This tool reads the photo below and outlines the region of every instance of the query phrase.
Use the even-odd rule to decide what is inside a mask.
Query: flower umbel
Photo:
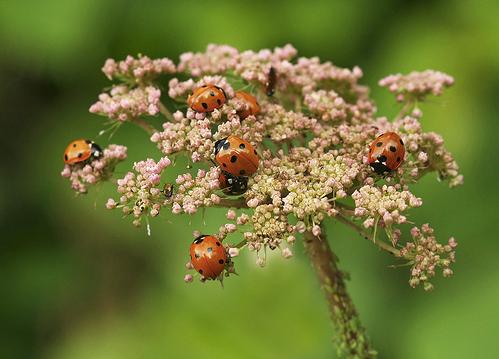
[[[108,59],[101,70],[115,84],[90,107],[90,112],[108,117],[113,123],[135,122],[147,131],[150,139],[157,147],[156,161],[150,158],[134,163],[133,170],[117,181],[118,199],[110,198],[105,205],[109,209],[120,208],[123,214],[133,216],[133,223],[138,226],[144,217],[156,217],[166,209],[175,214],[191,215],[210,207],[227,207],[226,223],[220,223],[218,232],[208,236],[196,231],[187,270],[197,270],[183,278],[189,284],[197,275],[203,281],[235,273],[235,265],[246,249],[256,254],[256,264],[263,267],[266,263],[268,251],[278,250],[283,258],[292,258],[295,244],[302,240],[326,294],[333,321],[337,330],[337,341],[340,354],[353,358],[372,358],[377,355],[371,348],[352,302],[346,290],[344,274],[337,268],[337,261],[326,240],[326,223],[333,221],[348,225],[374,245],[411,265],[409,284],[414,288],[421,283],[425,290],[433,289],[431,281],[440,267],[445,278],[453,274],[450,266],[455,260],[456,241],[452,238],[445,244],[438,244],[430,226],[423,225],[404,232],[404,224],[409,223],[410,212],[424,203],[411,186],[425,175],[433,172],[452,187],[464,183],[457,164],[440,135],[424,131],[420,122],[424,112],[419,108],[429,95],[440,95],[455,82],[451,76],[434,70],[386,76],[378,84],[389,89],[403,105],[399,114],[392,119],[378,115],[374,100],[369,97],[369,89],[359,83],[363,74],[359,67],[343,68],[316,58],[295,58],[297,51],[292,45],[257,51],[239,51],[231,46],[210,44],[205,52],[181,54],[178,65],[166,58],[154,59],[141,55],[120,61]],[[86,193],[87,185],[110,179],[116,164],[126,157],[126,147],[111,144],[100,157],[66,166],[61,175],[70,178],[74,191]],[[148,123],[144,116],[158,116],[164,121],[161,132]],[[168,157],[187,157],[187,169],[174,167]],[[217,247],[217,263],[210,263],[213,245]],[[166,169],[176,182],[166,183]]]

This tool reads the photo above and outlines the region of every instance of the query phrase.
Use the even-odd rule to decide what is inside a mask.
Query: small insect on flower
[[[268,78],[266,85],[266,93],[268,97],[273,96],[274,92],[275,92],[275,88],[277,80],[277,75],[276,71],[274,67],[270,67]]]
[[[64,153],[64,162],[69,165],[83,162],[101,157],[102,151],[100,147],[92,141],[83,139],[79,139],[71,142],[67,147]]]
[[[208,279],[216,279],[223,271],[227,262],[227,256],[225,248],[216,237],[209,235],[201,235],[193,241],[190,247],[190,254],[191,262],[195,270],[201,274],[204,277]]]
[[[221,171],[219,178],[219,185],[225,194],[232,195],[240,195],[246,192],[248,188],[248,181],[247,177],[238,177],[224,171]]]
[[[405,147],[403,142],[399,135],[393,132],[386,132],[378,137],[371,143],[369,151],[368,162],[375,172],[379,174],[396,170],[400,166],[404,159],[405,153]]]
[[[161,191],[165,196],[168,200],[169,199],[173,196],[174,192],[174,188],[173,184],[169,183],[165,183],[162,191]]]
[[[222,169],[224,171],[236,177],[243,176],[250,176],[257,171],[259,164],[259,157],[253,146],[248,142],[236,136],[231,135],[226,138],[219,140],[215,143],[215,161]]]
[[[255,115],[259,113],[260,111],[260,107],[258,103],[256,98],[252,95],[246,92],[242,91],[239,91],[235,93],[235,98],[239,99],[243,103],[246,108],[239,111],[237,113],[241,120],[246,118],[251,115]]]
[[[220,87],[210,84],[197,88],[188,98],[188,104],[194,111],[203,113],[206,112],[211,112],[216,109],[221,107],[226,101],[227,97],[224,90]]]

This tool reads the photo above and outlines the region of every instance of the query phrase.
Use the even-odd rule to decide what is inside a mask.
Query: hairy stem
[[[160,113],[164,115],[166,119],[170,120],[168,121],[173,121],[174,119],[173,115],[168,109],[162,102],[159,102],[159,107]]]
[[[372,235],[362,228],[362,227],[351,221],[339,213],[335,218],[342,223],[345,224],[353,229],[366,239],[371,241],[377,246],[381,249],[388,252],[397,257],[400,257],[400,252],[397,248],[393,247],[389,244],[380,240],[378,241],[373,240],[373,235]]]
[[[139,118],[135,118],[132,122],[137,125],[143,129],[150,135],[157,131],[156,130],[154,127],[144,120]]]
[[[331,250],[324,233],[324,227],[321,236],[317,237],[307,230],[304,235],[304,244],[309,258],[314,268],[325,294],[329,309],[332,322],[335,332],[334,340],[338,350],[339,355],[348,358],[352,358],[367,359],[376,358],[376,353],[369,343],[365,330],[360,321],[358,314],[352,301],[347,291],[345,281],[345,273],[338,268],[338,260],[335,254]]]

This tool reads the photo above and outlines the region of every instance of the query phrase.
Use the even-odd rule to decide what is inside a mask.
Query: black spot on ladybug
[[[245,170],[240,170],[239,173],[240,175],[244,175],[246,173]]]
[[[83,154],[81,151],[78,155],[78,158],[80,158],[84,155]]]
[[[376,145],[377,147],[381,147],[382,146],[382,142],[380,142],[376,143]]]
[[[401,160],[401,158],[399,157],[397,157],[397,162],[400,162]]]
[[[73,147],[76,147],[78,145],[75,143],[73,143]]]
[[[202,88],[204,88],[209,87],[207,85],[203,85]]]
[[[235,163],[237,160],[237,156],[234,155],[230,157],[232,158],[230,159],[231,163]]]
[[[244,149],[245,148],[245,144],[243,143],[242,142],[239,146],[240,149]]]
[[[378,160],[381,162],[385,162],[387,161],[387,157],[384,155],[382,155],[378,157]]]
[[[216,244],[218,246],[222,245],[220,243],[220,242],[217,241]]]
[[[230,144],[228,141],[224,143],[223,148],[224,150],[228,150],[230,148]]]
[[[221,100],[219,99],[217,99],[217,104],[220,105],[221,105]]]
[[[224,260],[222,259],[221,258],[218,262],[220,263],[218,264],[224,264]]]
[[[64,157],[67,162],[68,158],[67,154],[64,155],[64,156]]]
[[[396,147],[394,146],[390,146],[390,148],[389,148],[391,152],[396,152]]]
[[[204,270],[200,269],[197,271],[201,274],[203,274],[203,271]]]
[[[215,96],[215,93],[212,91],[210,91],[210,96]]]
[[[399,141],[401,145],[404,145],[404,143],[401,138]]]
[[[225,163],[221,164],[224,166],[222,167],[227,167],[227,164]]]
[[[205,110],[206,109],[208,108],[208,104],[204,102],[203,101],[202,106]]]

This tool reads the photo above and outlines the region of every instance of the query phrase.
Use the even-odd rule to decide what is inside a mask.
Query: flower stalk
[[[376,358],[376,351],[372,348],[367,336],[366,331],[360,321],[359,315],[347,290],[345,280],[345,273],[340,270],[338,266],[338,258],[331,249],[325,235],[323,229],[320,235],[316,236],[310,231],[304,232],[304,245],[311,263],[314,269],[324,293],[328,306],[332,323],[335,333],[334,339],[339,355],[348,358],[359,358],[363,359]]]

